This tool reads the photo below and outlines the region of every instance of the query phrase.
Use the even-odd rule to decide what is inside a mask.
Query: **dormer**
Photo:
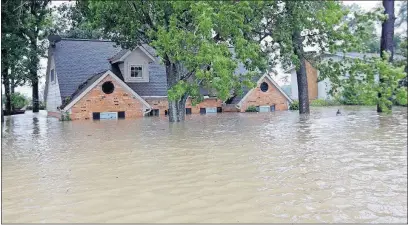
[[[155,61],[154,56],[150,53],[142,46],[138,46],[133,50],[122,50],[109,60],[113,64],[117,63],[120,70],[123,76],[125,82],[130,83],[136,83],[149,82],[149,64]]]

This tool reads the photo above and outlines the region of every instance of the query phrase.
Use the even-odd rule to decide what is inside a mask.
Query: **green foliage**
[[[254,106],[248,106],[248,108],[244,111],[247,112],[258,112],[257,108]]]
[[[267,58],[261,51],[259,43],[252,38],[253,24],[261,19],[251,5],[256,3],[241,1],[236,2],[230,1],[143,1],[139,2],[127,1],[113,1],[103,2],[94,0],[89,2],[89,19],[95,29],[102,29],[107,37],[115,41],[123,47],[132,48],[141,43],[146,43],[154,47],[158,55],[167,69],[169,99],[178,100],[188,95],[196,99],[201,99],[199,87],[202,86],[215,91],[218,98],[225,100],[231,97],[231,90],[239,90],[246,81],[250,81],[253,76],[263,72],[266,68]],[[239,63],[243,63],[250,72],[242,75],[241,79],[233,74]],[[229,49],[229,45],[234,47],[234,53]]]
[[[379,104],[380,106],[389,108],[395,102],[406,103],[406,88],[399,85],[400,80],[405,77],[404,66],[398,66],[393,64],[388,61],[388,54],[384,53],[385,57],[383,59],[378,57],[359,59],[344,58],[343,60],[336,62],[329,60],[321,64],[320,74],[323,80],[325,78],[329,78],[332,83],[332,87],[331,94],[340,94],[342,100],[344,104],[355,104],[372,105]],[[348,76],[340,76],[337,74],[347,74]],[[383,82],[378,82],[380,78]]]
[[[23,95],[20,93],[18,92],[11,95],[11,100],[12,108],[16,109],[20,109],[27,105],[28,103],[28,102],[27,98]]]
[[[52,33],[58,34],[62,37],[66,38],[87,39],[99,39],[104,38],[103,32],[99,29],[93,29],[92,25],[88,19],[89,9],[87,0],[82,0],[80,1],[76,1],[75,5],[64,3],[57,7],[54,6],[53,11],[53,23],[51,29]]]
[[[295,100],[290,104],[289,109],[290,110],[299,110],[299,101],[297,100]]]
[[[61,114],[60,121],[71,121],[72,120],[70,116],[69,112],[64,112]]]
[[[312,101],[311,101],[310,105],[313,106],[317,107],[326,106],[334,106],[342,104],[338,101],[334,100],[329,100],[317,99]]]

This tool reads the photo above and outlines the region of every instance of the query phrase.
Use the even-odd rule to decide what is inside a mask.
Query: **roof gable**
[[[108,60],[112,63],[115,63],[122,62],[134,52],[139,50],[152,61],[156,61],[156,58],[148,51],[142,46],[137,46],[133,51],[124,49],[119,52],[116,54],[111,58]]]
[[[115,46],[115,43],[110,41],[67,39],[62,39],[61,41],[56,43],[52,49],[54,57],[56,71],[58,71],[58,75],[61,97],[65,97],[70,96],[74,93],[78,86],[88,79],[93,75],[110,69],[111,65],[107,59],[113,55],[117,54],[121,49]]]
[[[105,77],[110,76],[120,85],[139,100],[142,102],[145,107],[145,108],[149,109],[151,108],[149,104],[142,98],[131,88],[119,78],[115,75],[109,70],[108,71],[101,73],[99,73],[93,76],[86,82],[82,85],[76,94],[74,94],[72,99],[71,100],[63,109],[64,111],[68,110],[73,106],[83,97],[89,92],[105,78]]]
[[[268,79],[282,95],[291,103],[294,101],[282,90],[282,89],[274,80],[274,79],[267,74],[264,74],[257,82],[258,86],[264,79]],[[246,93],[246,95],[241,99],[240,100],[237,104],[238,107],[240,107],[246,98],[251,94],[254,89],[254,88],[252,89]]]

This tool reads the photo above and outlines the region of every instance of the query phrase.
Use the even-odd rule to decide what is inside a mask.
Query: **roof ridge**
[[[88,39],[72,38],[61,38],[61,40],[68,41],[83,41],[98,42],[113,42],[115,41],[104,39]]]

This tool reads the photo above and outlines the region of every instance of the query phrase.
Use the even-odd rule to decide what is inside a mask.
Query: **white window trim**
[[[145,65],[139,64],[128,64],[126,80],[126,82],[149,82],[149,78],[147,74],[146,67]],[[131,68],[133,67],[141,67],[142,69],[142,77],[131,77]]]

